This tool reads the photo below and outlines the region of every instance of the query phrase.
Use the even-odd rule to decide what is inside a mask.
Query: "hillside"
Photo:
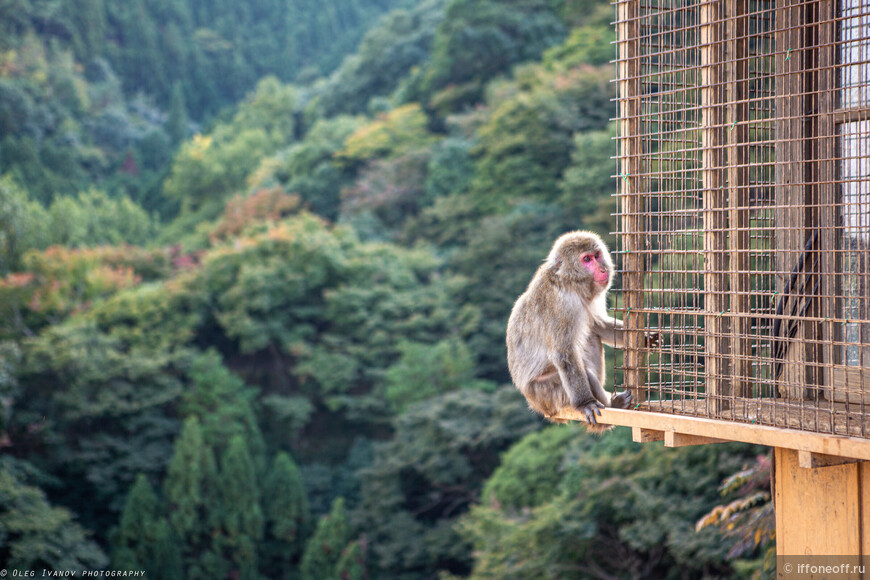
[[[0,8],[0,22],[17,36],[0,71],[0,123],[9,123],[0,157],[0,218],[3,222],[0,347],[0,519],[8,523],[0,540],[0,561],[19,569],[142,569],[152,578],[421,578],[560,577],[577,573],[576,560],[615,578],[732,575],[728,544],[712,527],[695,534],[694,522],[719,503],[718,482],[754,459],[757,450],[735,444],[673,451],[635,445],[620,431],[593,440],[576,427],[548,426],[530,413],[507,377],[503,337],[508,313],[555,237],[571,228],[613,232],[612,7],[596,0],[446,0],[334,3],[327,11],[302,2],[203,3],[138,0],[113,6],[90,0],[60,34],[34,2],[27,19]],[[193,52],[225,54],[206,67],[180,68],[168,41],[156,50],[149,22]],[[351,42],[357,29],[360,44],[338,64],[337,57]],[[197,124],[238,97],[236,106]],[[23,121],[9,103],[29,112]],[[301,40],[302,29],[320,41]]]

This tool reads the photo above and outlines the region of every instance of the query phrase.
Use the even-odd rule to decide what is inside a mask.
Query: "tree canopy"
[[[395,579],[726,576],[759,569],[765,543],[748,539],[764,526],[768,498],[720,496],[719,482],[755,464],[753,480],[764,481],[765,463],[746,445],[676,450],[634,445],[621,430],[594,439],[575,426],[545,426],[509,383],[503,335],[511,308],[558,234],[588,228],[607,238],[614,229],[614,165],[611,6],[601,0],[389,0],[291,1],[18,0],[0,3],[0,448],[0,561],[24,570],[140,569],[163,578]],[[740,501],[747,508],[738,530],[694,527],[722,502]]]

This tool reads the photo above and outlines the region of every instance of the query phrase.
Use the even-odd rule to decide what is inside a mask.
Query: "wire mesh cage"
[[[864,0],[626,0],[616,2],[619,177],[618,232],[622,299],[619,307],[629,332],[622,368],[626,386],[636,390],[643,409],[870,438],[870,4]],[[660,333],[658,345],[643,338],[648,332]]]

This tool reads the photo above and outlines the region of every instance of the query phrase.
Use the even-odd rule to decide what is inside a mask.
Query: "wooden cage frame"
[[[870,554],[870,328],[870,216],[870,160],[870,3],[862,0],[616,0],[618,136],[618,254],[621,267],[621,312],[627,332],[621,369],[624,385],[635,394],[636,409],[603,411],[602,422],[632,427],[635,442],[662,441],[669,447],[740,440],[776,448],[777,554]],[[831,522],[830,513],[845,506],[855,513]],[[582,421],[579,414],[567,408],[560,417]],[[657,345],[644,339],[652,331],[663,337]]]

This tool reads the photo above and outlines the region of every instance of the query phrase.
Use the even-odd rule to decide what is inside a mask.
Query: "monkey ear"
[[[563,258],[561,255],[557,255],[554,259],[554,265],[556,270],[560,269],[563,264]]]

